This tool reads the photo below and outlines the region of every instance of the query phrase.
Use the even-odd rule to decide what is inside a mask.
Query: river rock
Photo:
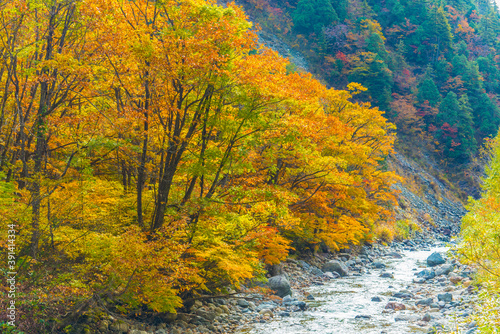
[[[447,275],[454,270],[454,265],[452,264],[445,264],[440,267],[436,269],[435,268],[435,272],[436,276]]]
[[[274,317],[274,313],[269,309],[264,309],[260,311],[259,310],[259,314],[263,316],[266,315],[271,316],[269,317]]]
[[[382,300],[382,298],[378,296],[375,296],[371,298],[371,301],[376,302],[381,302]]]
[[[391,309],[396,311],[401,310],[405,310],[406,308],[406,306],[404,304],[395,302],[388,302],[390,303],[386,304],[385,309]]]
[[[436,252],[433,252],[427,259],[427,265],[431,267],[433,267],[437,265],[443,264],[446,262],[440,253]]]
[[[451,293],[446,293],[442,294],[438,294],[437,296],[439,301],[441,301],[447,303],[451,302],[453,299],[453,297]]]
[[[424,314],[424,315],[421,320],[425,322],[429,322],[432,318],[429,313],[428,313]]]
[[[278,307],[279,306],[275,303],[271,301],[270,301],[263,303],[256,307],[256,310],[260,312],[261,310],[266,309],[270,309],[272,310]]]
[[[418,305],[429,306],[433,303],[433,298],[425,298],[427,299],[422,299],[417,301],[416,303],[417,307]]]
[[[303,311],[307,309],[308,305],[303,301],[300,301],[296,303],[296,307],[297,305],[300,309],[301,310]]]
[[[372,267],[379,269],[387,268],[386,267],[386,265],[384,263],[377,261],[372,263]]]
[[[326,278],[329,279],[334,279],[340,277],[340,275],[339,274],[335,272],[330,272],[328,271],[326,272],[321,276]]]
[[[310,271],[311,266],[306,262],[302,260],[299,260],[298,262],[299,264],[303,269],[308,271],[309,269]]]
[[[276,291],[276,295],[282,297],[293,294],[292,293],[290,285],[290,284],[287,278],[283,275],[277,275],[279,276],[274,276],[270,278],[269,277],[268,285],[270,289]]]
[[[103,332],[107,332],[109,327],[109,321],[107,320],[103,320],[99,322],[98,327],[99,325],[99,330]]]
[[[237,303],[238,305],[239,306],[245,308],[249,307],[249,302],[247,300],[243,299],[238,299]]]
[[[197,309],[195,312],[195,314],[202,318],[206,319],[207,320],[212,321],[214,320],[216,315],[214,313],[206,311],[201,309]]]
[[[394,293],[391,295],[396,298],[412,298],[413,296],[413,294],[407,291],[402,291]]]
[[[121,333],[127,333],[129,329],[129,325],[125,323],[121,322],[116,322],[112,324],[111,323],[110,329],[116,332]]]
[[[423,279],[427,280],[431,279],[435,277],[435,272],[432,270],[425,269],[416,274],[416,276],[420,278],[425,278]]]
[[[346,253],[339,253],[338,256],[340,258],[344,261],[346,261],[350,260],[351,256],[350,254]]]
[[[324,274],[324,272],[318,268],[313,266],[310,270],[311,274],[318,276],[320,276]]]
[[[341,277],[349,275],[348,274],[348,270],[346,266],[341,262],[337,260],[333,260],[328,262],[323,265],[322,270],[325,272],[334,272],[338,273]]]
[[[402,255],[396,252],[390,252],[386,254],[386,255],[396,259],[401,259],[402,257]]]
[[[384,272],[380,274],[380,277],[383,278],[394,278],[394,277],[391,273],[385,272]]]
[[[364,319],[368,320],[372,318],[371,317],[370,315],[357,315],[356,314],[355,319]]]
[[[398,321],[414,321],[418,319],[414,316],[408,315],[400,315],[402,314],[398,315],[393,319],[397,322]]]
[[[448,276],[449,280],[454,284],[456,284],[462,281],[463,279],[464,278],[453,273],[450,273]]]

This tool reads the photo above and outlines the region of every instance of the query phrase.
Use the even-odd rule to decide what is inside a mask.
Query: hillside
[[[283,55],[296,59],[296,53],[302,54],[306,61],[298,61],[298,66],[312,72],[330,86],[341,89],[349,82],[359,82],[369,89],[356,97],[361,101],[368,101],[385,112],[386,117],[397,125],[398,140],[396,147],[407,156],[418,157],[420,150],[430,154],[454,182],[461,186],[463,200],[469,195],[478,195],[476,158],[484,141],[495,136],[500,122],[499,99],[500,88],[499,45],[500,21],[496,4],[491,1],[406,1],[402,0],[372,1],[345,0],[339,1],[317,0],[287,1],[248,0],[241,3],[249,14],[251,19],[262,27],[262,36],[274,36],[262,40],[268,43],[278,39],[290,46]]]

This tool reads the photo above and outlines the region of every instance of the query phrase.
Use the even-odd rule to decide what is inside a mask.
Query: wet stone
[[[433,298],[425,298],[427,299],[422,299],[416,302],[417,307],[418,305],[429,306],[433,303]]]
[[[431,267],[438,265],[443,264],[446,262],[440,253],[436,252],[433,252],[427,259],[427,265]]]
[[[431,279],[435,277],[435,272],[432,270],[425,269],[416,274],[417,277],[420,278],[425,278],[423,279],[427,280]]]
[[[369,315],[357,315],[356,314],[355,319],[362,319],[367,320],[371,319],[371,316]]]
[[[446,293],[442,294],[438,294],[438,296],[437,296],[439,301],[444,301],[442,302],[448,303],[452,301],[453,299],[453,295],[450,293]]]

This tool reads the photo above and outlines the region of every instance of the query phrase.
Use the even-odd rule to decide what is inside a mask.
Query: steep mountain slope
[[[342,88],[349,82],[359,82],[369,89],[356,97],[361,101],[368,101],[386,112],[386,116],[398,126],[399,146],[400,151],[428,151],[456,183],[468,175],[463,171],[468,169],[486,139],[496,135],[500,121],[498,95],[500,91],[500,58],[497,54],[499,47],[500,20],[496,4],[487,0],[410,1],[406,0],[342,0],[338,1],[320,0],[279,1],[267,0],[243,0],[242,4],[252,20],[262,27],[263,35],[275,37],[263,39],[266,43],[279,38],[291,46],[287,56],[299,50],[307,61],[307,69],[333,87]],[[463,190],[469,192],[478,186],[475,178],[470,178]]]

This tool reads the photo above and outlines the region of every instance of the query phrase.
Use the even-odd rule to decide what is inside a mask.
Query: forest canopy
[[[1,66],[0,71],[0,213],[9,224],[2,224],[2,258],[13,247],[7,243],[8,225],[18,233],[15,250],[21,300],[18,311],[26,317],[63,319],[49,326],[61,326],[89,308],[102,303],[125,315],[143,306],[154,312],[176,312],[186,299],[205,293],[223,293],[250,278],[262,276],[265,265],[280,263],[290,251],[317,251],[320,247],[336,250],[373,239],[373,230],[380,222],[391,223],[394,194],[390,187],[398,178],[383,168],[383,161],[393,148],[395,128],[377,107],[354,101],[354,96],[365,94],[366,88],[352,82],[344,91],[328,88],[310,75],[294,71],[288,61],[270,49],[258,45],[257,36],[242,9],[231,3],[224,7],[208,1],[26,0],[0,1]],[[24,322],[25,330],[44,330],[47,322]],[[373,29],[374,52],[382,37],[377,27],[366,23],[366,29]],[[372,65],[386,72],[385,65]]]

